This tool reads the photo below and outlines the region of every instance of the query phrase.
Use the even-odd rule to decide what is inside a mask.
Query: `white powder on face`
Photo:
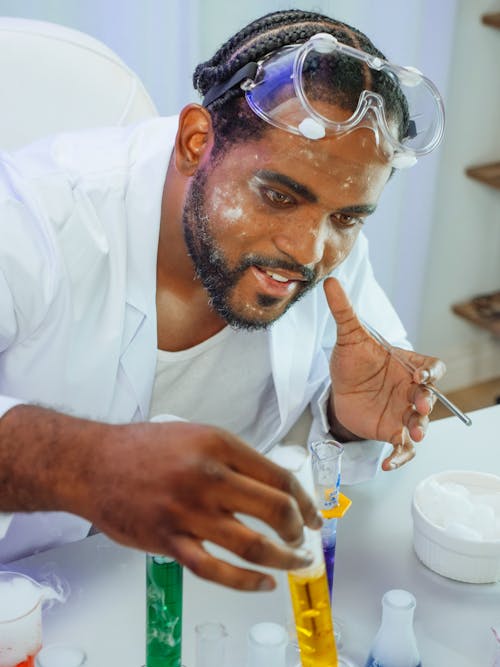
[[[228,224],[232,224],[242,219],[244,214],[241,199],[236,202],[234,196],[229,197],[229,193],[225,190],[218,187],[215,187],[212,194],[211,203],[214,213],[219,216],[222,221]]]
[[[312,150],[308,148],[306,149],[302,149],[300,152],[301,157],[305,158],[306,160],[310,160],[317,164],[317,153]]]
[[[353,176],[348,176],[343,183],[341,187],[343,188],[341,189],[348,189],[352,186],[353,182]]]
[[[221,213],[221,217],[225,220],[229,222],[236,222],[240,220],[243,216],[243,210],[241,206],[230,208],[225,208]]]
[[[212,194],[211,199],[211,204],[215,212],[218,212],[219,208],[223,205],[224,194],[219,187],[215,187]]]

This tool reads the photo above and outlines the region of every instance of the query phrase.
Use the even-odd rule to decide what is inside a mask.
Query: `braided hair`
[[[384,55],[375,47],[365,34],[355,28],[318,13],[291,9],[270,13],[252,22],[238,32],[222,45],[211,59],[197,65],[193,75],[193,85],[202,97],[215,86],[226,82],[247,63],[258,61],[264,56],[284,46],[304,42],[317,33],[329,33],[342,42],[384,59]],[[214,148],[211,155],[216,158],[234,143],[259,139],[269,126],[252,112],[244,98],[243,92],[239,86],[234,86],[207,105],[211,115],[214,131]],[[360,93],[367,87],[366,72],[361,65],[350,59],[337,69],[332,88],[335,92],[335,102],[341,106],[352,111],[356,108]],[[406,100],[398,85],[388,76],[379,72],[370,72],[369,87],[384,98],[387,115],[397,121],[400,139],[406,134],[408,123],[408,113]]]

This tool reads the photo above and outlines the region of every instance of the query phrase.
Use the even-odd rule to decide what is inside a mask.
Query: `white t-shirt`
[[[150,413],[151,418],[164,414],[173,415],[193,422],[209,424],[223,428],[240,437],[246,442],[256,448],[265,440],[263,431],[267,422],[266,413],[270,417],[277,412],[277,400],[272,378],[268,335],[262,331],[241,331],[228,326],[207,340],[189,349],[175,352],[159,350]]]

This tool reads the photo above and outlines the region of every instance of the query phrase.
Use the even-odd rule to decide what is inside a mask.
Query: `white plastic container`
[[[436,520],[431,519],[423,508],[427,504],[425,495],[432,486],[433,481],[439,484],[455,484],[466,489],[471,498],[496,497],[500,492],[500,477],[492,474],[472,471],[451,470],[435,474],[421,481],[415,489],[412,506],[414,547],[416,554],[423,564],[439,574],[460,581],[474,583],[492,583],[500,580],[500,538],[490,539],[474,535],[474,531],[469,528],[470,535],[466,536],[467,527],[460,531],[438,525]]]

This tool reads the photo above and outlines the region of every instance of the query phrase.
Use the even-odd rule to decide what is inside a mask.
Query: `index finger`
[[[393,443],[393,449],[389,456],[382,462],[382,470],[387,471],[397,469],[414,458],[415,454],[415,448],[411,439],[407,428],[403,426],[401,434],[400,442]]]
[[[294,474],[251,448],[235,437],[233,441],[227,440],[225,444],[229,445],[225,462],[229,466],[236,472],[249,477],[264,484],[272,487],[289,495],[294,498],[299,508],[304,523],[310,528],[319,529],[322,524],[322,518],[316,506],[315,502],[298,481]]]

